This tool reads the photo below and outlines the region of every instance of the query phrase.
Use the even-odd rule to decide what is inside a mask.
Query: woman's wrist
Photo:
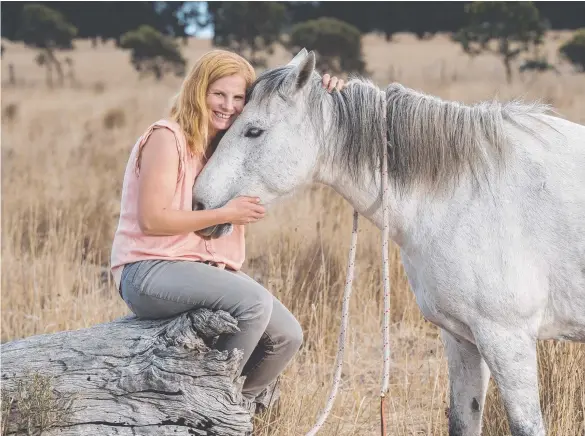
[[[231,222],[233,218],[231,215],[230,211],[224,206],[221,207],[216,209],[218,216],[219,221],[218,224],[230,223]]]

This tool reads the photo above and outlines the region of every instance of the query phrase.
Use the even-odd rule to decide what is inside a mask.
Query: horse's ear
[[[296,66],[306,57],[308,52],[307,52],[306,48],[302,48],[294,57],[289,63],[288,65]]]
[[[296,91],[302,88],[307,84],[315,69],[316,60],[314,52],[310,51],[297,67],[296,71],[295,90]]]

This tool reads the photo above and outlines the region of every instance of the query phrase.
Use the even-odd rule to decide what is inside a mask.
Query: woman
[[[243,351],[239,372],[247,377],[242,392],[245,398],[252,402],[286,367],[302,343],[302,328],[294,317],[269,291],[239,270],[244,262],[244,225],[262,219],[266,211],[257,198],[237,197],[219,209],[192,211],[192,188],[196,177],[213,152],[218,133],[227,130],[243,109],[246,88],[255,80],[254,68],[237,54],[221,50],[212,50],[199,59],[186,77],[170,111],[170,119],[159,120],[149,127],[132,149],[124,177],[119,225],[114,237],[111,258],[112,271],[116,285],[129,308],[140,318],[166,318],[200,307],[229,312],[238,322],[239,332],[219,338],[217,348],[221,350],[239,349]],[[234,224],[232,234],[214,240],[204,239],[195,233],[201,229],[227,222]],[[343,81],[325,74],[322,83],[328,91],[343,88]]]

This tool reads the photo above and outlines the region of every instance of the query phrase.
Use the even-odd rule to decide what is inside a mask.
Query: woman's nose
[[[233,99],[228,97],[229,98],[224,99],[223,104],[223,106],[224,110],[232,112],[231,111],[233,110],[234,106],[234,104]]]

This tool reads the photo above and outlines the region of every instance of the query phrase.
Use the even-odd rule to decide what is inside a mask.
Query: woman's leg
[[[241,392],[248,398],[253,400],[284,371],[302,344],[303,338],[303,332],[299,323],[292,314],[277,298],[273,296],[273,305],[271,317],[265,331],[243,370],[243,374],[247,377]],[[238,274],[255,283],[257,283],[240,271]]]
[[[270,322],[273,306],[273,296],[261,285],[236,273],[197,262],[181,261],[150,260],[137,262],[126,266],[123,270],[121,288],[123,298],[131,309],[138,317],[155,319],[175,316],[186,311],[204,307],[213,310],[224,310],[237,319],[240,331],[229,335],[223,335],[218,340],[216,347],[221,350],[229,350],[236,348],[242,350],[244,355],[240,365],[240,373],[265,331]]]

